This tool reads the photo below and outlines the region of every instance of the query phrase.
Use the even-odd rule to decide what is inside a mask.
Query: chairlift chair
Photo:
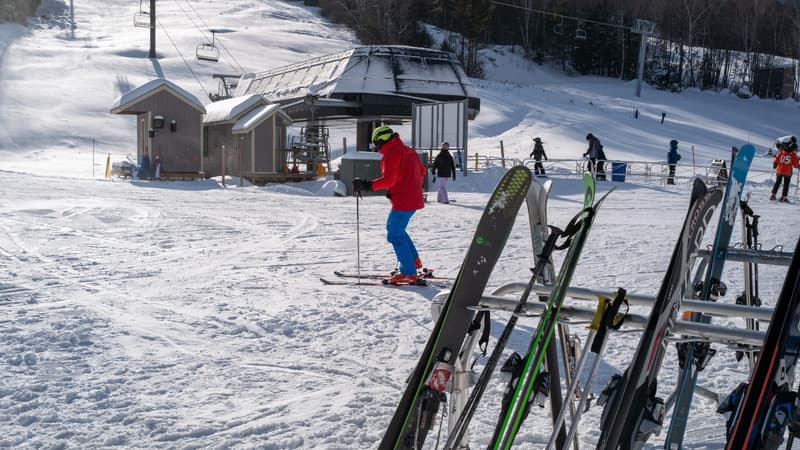
[[[213,62],[218,62],[220,53],[218,49],[215,44],[215,36],[216,30],[210,30],[212,34],[212,39],[210,43],[208,42],[199,44],[196,49],[196,56],[198,60],[201,60]]]
[[[578,20],[576,24],[575,39],[578,40],[585,40],[587,36],[586,29],[585,31],[582,27],[583,25],[583,21]]]
[[[134,13],[133,18],[133,23],[135,27],[150,28],[150,16],[149,12],[142,10],[142,0],[140,0],[140,6],[139,11]]]
[[[564,34],[564,20],[563,16],[562,16],[559,23],[554,25],[553,30],[555,34],[560,36]]]

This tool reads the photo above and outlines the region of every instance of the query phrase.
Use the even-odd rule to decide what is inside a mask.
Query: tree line
[[[453,34],[435,47],[455,53],[470,76],[479,77],[483,75],[477,53],[485,45],[508,45],[534,61],[556,63],[564,70],[580,74],[614,77],[627,80],[635,78],[641,40],[645,35],[635,31],[638,18],[655,24],[654,33],[648,37],[644,76],[647,81],[663,88],[679,90],[689,87],[704,89],[736,89],[750,84],[757,70],[797,63],[800,58],[800,0],[305,0],[305,4],[319,7],[323,15],[354,30],[359,39],[367,45],[394,44],[433,47],[433,40],[423,24],[430,24]]]

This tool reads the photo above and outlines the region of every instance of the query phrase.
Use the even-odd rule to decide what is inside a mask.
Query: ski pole
[[[356,227],[357,249],[357,268],[358,280],[357,284],[361,284],[360,255],[360,224],[359,199],[361,196],[361,192],[359,191],[355,194],[356,200]]]
[[[626,289],[619,288],[613,300],[603,297],[598,297],[598,306],[587,337],[585,346],[582,352],[571,383],[566,394],[567,398],[572,399],[578,390],[580,375],[586,365],[589,353],[595,353],[595,359],[583,388],[579,403],[576,409],[564,446],[566,449],[574,438],[577,432],[577,425],[584,410],[587,397],[601,358],[607,339],[606,333],[609,328],[618,328],[622,323],[613,323],[621,305],[625,301]],[[562,409],[554,425],[554,430],[558,430],[565,419],[567,409]],[[556,434],[552,433],[546,448],[552,448],[556,438]]]

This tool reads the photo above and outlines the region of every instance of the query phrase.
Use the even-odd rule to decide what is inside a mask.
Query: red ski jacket
[[[387,196],[390,200],[393,210],[402,211],[418,210],[424,207],[422,184],[426,171],[416,151],[409,147],[405,146],[399,137],[395,136],[381,146],[379,153],[383,156],[380,163],[381,177],[372,181],[372,190],[387,189]]]
[[[796,151],[788,151],[784,149],[777,154],[774,160],[774,164],[777,174],[791,177],[793,168],[798,168],[799,160]]]

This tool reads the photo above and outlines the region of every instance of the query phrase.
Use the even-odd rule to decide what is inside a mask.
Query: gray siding
[[[199,172],[201,168],[201,149],[202,113],[168,91],[161,91],[138,102],[131,108],[146,114],[137,114],[137,124],[139,139],[143,136],[146,141],[152,141],[152,148],[148,148],[148,142],[138,142],[140,161],[146,154],[152,162],[157,155],[161,155],[162,167],[162,172]],[[155,129],[155,135],[152,139],[148,139],[148,130],[152,125],[152,119],[156,116],[164,116],[164,128]],[[142,119],[147,117],[147,111],[151,112],[151,118],[150,123],[142,123]],[[170,124],[172,120],[176,120],[176,132],[170,131]]]
[[[273,128],[275,120],[275,115],[259,125],[254,131],[255,137],[255,168],[254,172],[269,173],[276,173],[275,158],[275,137],[273,132]]]

